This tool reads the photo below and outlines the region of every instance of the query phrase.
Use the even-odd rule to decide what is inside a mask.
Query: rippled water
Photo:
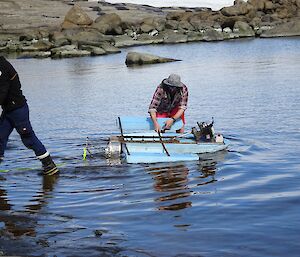
[[[300,185],[300,131],[299,127],[300,107],[300,38],[250,40],[172,45],[145,46],[126,49],[120,54],[102,57],[55,60],[41,60],[25,59],[11,60],[19,72],[31,110],[31,119],[36,132],[60,166],[61,174],[57,179],[39,177],[40,165],[31,151],[25,149],[16,133],[11,136],[5,162],[1,164],[0,183],[0,254],[35,256],[250,256],[299,256],[300,248]],[[199,121],[215,119],[215,129],[230,139],[231,144],[228,151],[209,155],[202,155],[198,162],[171,163],[148,165],[130,165],[116,161],[107,162],[103,153],[109,135],[118,131],[114,121],[118,115],[147,115],[147,109],[156,85],[165,77],[174,72],[180,74],[190,91],[189,107],[186,114],[189,128]],[[140,51],[183,60],[175,63],[129,68],[124,65],[126,53],[132,50]],[[83,162],[81,152],[88,136],[94,157]]]

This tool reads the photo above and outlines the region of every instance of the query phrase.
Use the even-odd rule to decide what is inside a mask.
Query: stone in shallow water
[[[126,61],[125,62],[127,66],[134,65],[140,65],[149,64],[162,63],[178,61],[180,61],[181,60],[169,58],[163,57],[158,56],[144,53],[133,52],[129,52],[126,57]]]

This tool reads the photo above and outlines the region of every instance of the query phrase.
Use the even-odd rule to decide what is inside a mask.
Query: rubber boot
[[[43,170],[43,174],[46,175],[53,175],[59,172],[59,171],[52,159],[50,155],[48,155],[48,156],[40,160],[42,162]]]

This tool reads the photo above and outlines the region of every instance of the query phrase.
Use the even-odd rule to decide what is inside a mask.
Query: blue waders
[[[5,148],[6,148],[9,136],[12,133],[13,129],[16,129],[20,136],[24,145],[28,148],[33,150],[38,159],[42,162],[44,170],[44,174],[49,175],[55,174],[58,170],[52,160],[50,156],[45,147],[37,137],[34,132],[31,125],[29,118],[29,109],[26,103],[23,106],[12,111],[8,112],[3,112],[0,118],[0,157],[4,157]]]

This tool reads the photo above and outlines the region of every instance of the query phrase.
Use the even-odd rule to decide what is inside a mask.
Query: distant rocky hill
[[[119,48],[137,45],[167,43],[182,43],[194,41],[217,41],[251,37],[275,37],[300,36],[300,0],[250,0],[246,2],[242,0],[236,0],[233,6],[223,8],[218,11],[214,11],[208,8],[200,8],[177,7],[159,8],[146,5],[126,4],[112,4],[102,1],[97,2],[62,0],[28,0],[24,1],[12,0],[1,0],[0,5],[0,54],[16,54],[23,57],[46,57],[59,58],[92,55],[101,55],[121,52]]]

